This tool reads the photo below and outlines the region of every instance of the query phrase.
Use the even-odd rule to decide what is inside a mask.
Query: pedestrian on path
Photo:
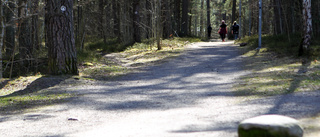
[[[224,42],[226,37],[227,31],[227,25],[226,25],[224,20],[222,20],[221,23],[220,28],[218,32],[219,33],[222,40]]]
[[[234,25],[232,27],[232,31],[231,32],[234,36],[235,41],[237,39],[238,39],[239,30],[239,26],[236,21],[234,21]]]
[[[207,29],[208,29],[208,37],[210,40],[211,36],[212,28],[210,24]]]

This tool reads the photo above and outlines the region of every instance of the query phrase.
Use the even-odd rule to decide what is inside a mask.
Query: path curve
[[[75,87],[64,86],[51,89],[52,90],[64,90],[73,93],[79,93],[83,95],[64,104],[41,108],[35,112],[17,115],[3,116],[0,117],[0,128],[1,136],[72,136],[131,137],[156,137],[189,137],[203,137],[207,136],[214,137],[232,137],[236,136],[237,124],[244,119],[263,114],[281,114],[297,118],[301,118],[314,115],[320,112],[319,100],[319,92],[311,92],[272,97],[268,98],[249,101],[245,101],[243,97],[235,96],[232,92],[232,86],[237,83],[238,78],[249,73],[241,69],[241,57],[232,41],[228,42],[202,42],[189,45],[186,50],[182,55],[163,64],[144,68],[139,72],[126,76],[114,81],[101,82],[93,82],[87,81],[83,84]],[[297,97],[300,101],[296,102]],[[299,103],[299,107],[295,106]]]

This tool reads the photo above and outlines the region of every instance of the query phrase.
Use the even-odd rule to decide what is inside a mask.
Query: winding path
[[[236,137],[237,124],[244,119],[263,114],[280,114],[289,116],[300,119],[318,114],[320,111],[320,101],[319,92],[313,92],[285,95],[247,101],[242,96],[235,96],[232,92],[232,86],[237,83],[238,77],[251,73],[241,69],[241,57],[232,41],[230,42],[204,42],[189,45],[185,53],[176,58],[157,66],[147,67],[136,73],[128,75],[114,81],[100,82],[87,82],[75,87],[62,86],[51,90],[65,90],[69,92],[81,93],[81,96],[69,102],[63,104],[42,108],[35,112],[17,115],[5,116],[0,116],[0,128],[1,136],[52,136],[57,137],[70,136],[133,137],[156,137],[180,137],[203,137],[207,136],[214,137]]]

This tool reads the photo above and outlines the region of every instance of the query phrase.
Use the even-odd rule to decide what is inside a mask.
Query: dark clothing
[[[226,29],[227,25],[223,23],[223,24],[220,25],[219,33],[222,40],[223,42],[226,37],[227,31],[227,27]]]
[[[224,34],[220,33],[220,36],[223,41],[226,37],[226,34]]]
[[[225,24],[224,24],[220,25],[219,35],[220,34],[226,34],[227,33],[226,29],[227,25]]]
[[[232,28],[233,34],[238,34],[239,32],[239,25],[237,24],[233,25]]]
[[[211,37],[212,27],[210,26],[208,26],[207,30],[208,28],[208,37],[210,38]]]

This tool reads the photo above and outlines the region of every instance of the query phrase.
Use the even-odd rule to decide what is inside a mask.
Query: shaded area
[[[45,90],[53,87],[59,84],[69,78],[71,77],[69,76],[50,76],[48,77],[43,77],[39,78],[34,81],[24,89],[12,93],[4,96],[0,96],[0,114],[4,115],[21,113],[28,109],[55,104],[64,102],[73,97],[74,96],[70,94],[65,91],[58,89],[61,91]]]
[[[95,83],[97,88],[92,90],[88,95],[93,96],[92,98],[80,98],[74,105],[81,107],[88,107],[84,101],[84,100],[89,99],[96,109],[101,110],[122,110],[159,109],[167,109],[193,106],[197,104],[197,102],[203,98],[209,98],[213,96],[232,96],[233,94],[230,90],[237,75],[244,73],[238,69],[241,65],[238,53],[234,46],[214,46],[207,42],[200,47],[190,48],[187,52],[171,61],[159,66],[154,66],[143,68],[138,72],[119,78],[113,83],[109,83],[101,82],[101,86],[99,83]],[[87,94],[85,93],[87,89],[78,89],[77,92]],[[227,45],[231,43],[224,43]]]
[[[237,105],[227,106],[230,110],[237,109],[237,112],[225,112],[220,115],[227,115],[230,117],[236,117],[230,120],[225,119],[220,119],[221,116],[212,116],[212,119],[216,119],[211,122],[209,121],[210,124],[198,125],[187,125],[178,130],[174,130],[170,132],[177,133],[202,132],[211,132],[220,131],[231,132],[235,133],[239,122],[245,119],[250,118],[261,115],[268,114],[276,114],[283,115],[291,117],[298,119],[316,116],[320,113],[320,106],[318,105],[320,102],[320,91],[315,92],[297,93],[277,96],[259,99],[251,100],[252,101],[243,102]]]
[[[4,85],[8,85],[6,84],[10,81],[8,80],[0,80],[0,89],[4,88],[6,86]]]

